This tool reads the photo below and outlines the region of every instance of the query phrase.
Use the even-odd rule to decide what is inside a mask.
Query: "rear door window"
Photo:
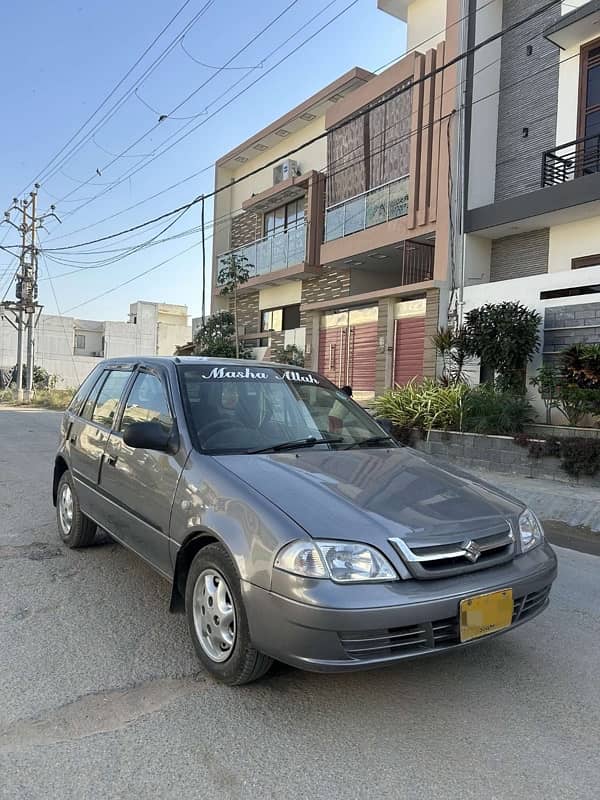
[[[131,375],[131,371],[118,370],[114,370],[109,372],[98,394],[91,417],[92,421],[100,425],[110,428],[116,415],[124,389]]]
[[[78,415],[80,414],[87,398],[102,374],[102,372],[95,368],[85,379],[77,391],[70,404],[69,409],[73,414]]]

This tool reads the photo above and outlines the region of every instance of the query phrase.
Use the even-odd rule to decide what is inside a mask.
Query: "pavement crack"
[[[174,700],[195,692],[204,680],[201,676],[196,675],[180,678],[160,678],[132,686],[109,691],[89,693],[53,709],[49,709],[35,717],[16,721],[0,729],[0,753],[16,751],[38,746],[79,740],[91,736],[123,729],[134,720],[154,713]]]

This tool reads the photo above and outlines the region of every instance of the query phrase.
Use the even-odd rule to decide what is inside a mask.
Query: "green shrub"
[[[526,397],[496,390],[490,387],[484,385],[470,389],[464,398],[463,409],[463,431],[486,434],[508,435],[522,432],[525,426],[534,421],[534,414],[532,406]]]
[[[47,408],[57,410],[63,410],[67,408],[74,394],[74,389],[57,389],[36,389],[30,405],[34,407]],[[16,404],[16,390],[12,389],[0,390],[0,403],[14,405]]]
[[[573,437],[569,438],[560,439],[560,457],[562,462],[561,466],[568,474],[574,477],[579,477],[581,474],[593,476],[600,470],[600,441],[596,439],[580,437]]]
[[[36,390],[31,404],[32,406],[47,408],[57,410],[63,410],[67,408],[74,394],[74,390],[70,389],[43,389]]]
[[[463,399],[469,390],[465,384],[443,386],[427,379],[420,383],[413,381],[388,391],[376,398],[373,405],[377,416],[389,419],[399,428],[414,428],[429,431],[433,428],[460,430],[462,421]]]
[[[304,354],[302,350],[295,345],[287,345],[276,350],[273,355],[273,360],[277,363],[295,366],[304,367]]]

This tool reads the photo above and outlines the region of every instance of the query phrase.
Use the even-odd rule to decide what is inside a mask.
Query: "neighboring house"
[[[59,386],[74,387],[80,384],[87,374],[97,363],[98,359],[130,355],[173,355],[178,345],[183,344],[191,339],[191,328],[188,324],[187,306],[139,301],[130,305],[129,322],[86,320],[42,314],[36,329],[35,342],[35,364],[46,369],[50,375],[57,376]],[[15,330],[6,319],[0,319],[0,369],[10,369],[16,362],[17,335]]]
[[[215,166],[215,187],[229,187],[215,197],[213,280],[213,310],[231,307],[231,298],[220,294],[217,278],[220,266],[231,252],[247,257],[251,278],[238,292],[238,330],[258,358],[269,358],[282,345],[294,344],[304,351],[306,364],[320,370],[338,384],[351,384],[358,399],[367,399],[391,384],[435,374],[435,354],[429,338],[447,317],[450,246],[449,199],[452,181],[451,144],[454,139],[457,73],[454,66],[400,94],[398,90],[451,59],[458,51],[458,4],[380,0],[378,7],[408,22],[408,54],[378,76],[355,67],[222,157]],[[280,162],[240,182],[230,183],[280,156]],[[287,157],[285,153],[322,134],[326,134]]]
[[[467,92],[465,153],[466,165],[464,312],[489,301],[516,300],[539,311],[543,319],[543,348],[530,367],[530,375],[543,361],[555,361],[558,353],[573,342],[600,342],[600,1],[581,4],[575,1],[554,7],[494,45],[482,49],[470,65]],[[469,43],[477,42],[527,15],[544,4],[541,0],[498,0],[471,17]]]

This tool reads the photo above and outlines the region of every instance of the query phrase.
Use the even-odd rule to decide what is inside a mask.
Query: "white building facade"
[[[100,321],[41,314],[36,330],[35,339],[35,365],[45,368],[51,376],[55,376],[57,387],[70,388],[78,386],[100,359],[134,355],[173,355],[177,346],[184,344],[191,339],[191,327],[188,323],[188,306],[139,301],[130,305],[129,321]],[[16,364],[17,332],[5,317],[0,322],[0,369],[9,370]]]
[[[555,363],[561,351],[575,343],[600,343],[600,6],[596,0],[584,3],[577,0],[552,7],[526,24],[479,51],[468,66],[465,112],[465,168],[464,259],[461,265],[463,313],[486,303],[514,300],[538,311],[543,320],[542,347],[529,368],[529,378],[542,363]],[[475,44],[544,6],[543,0],[469,0],[468,45]]]

